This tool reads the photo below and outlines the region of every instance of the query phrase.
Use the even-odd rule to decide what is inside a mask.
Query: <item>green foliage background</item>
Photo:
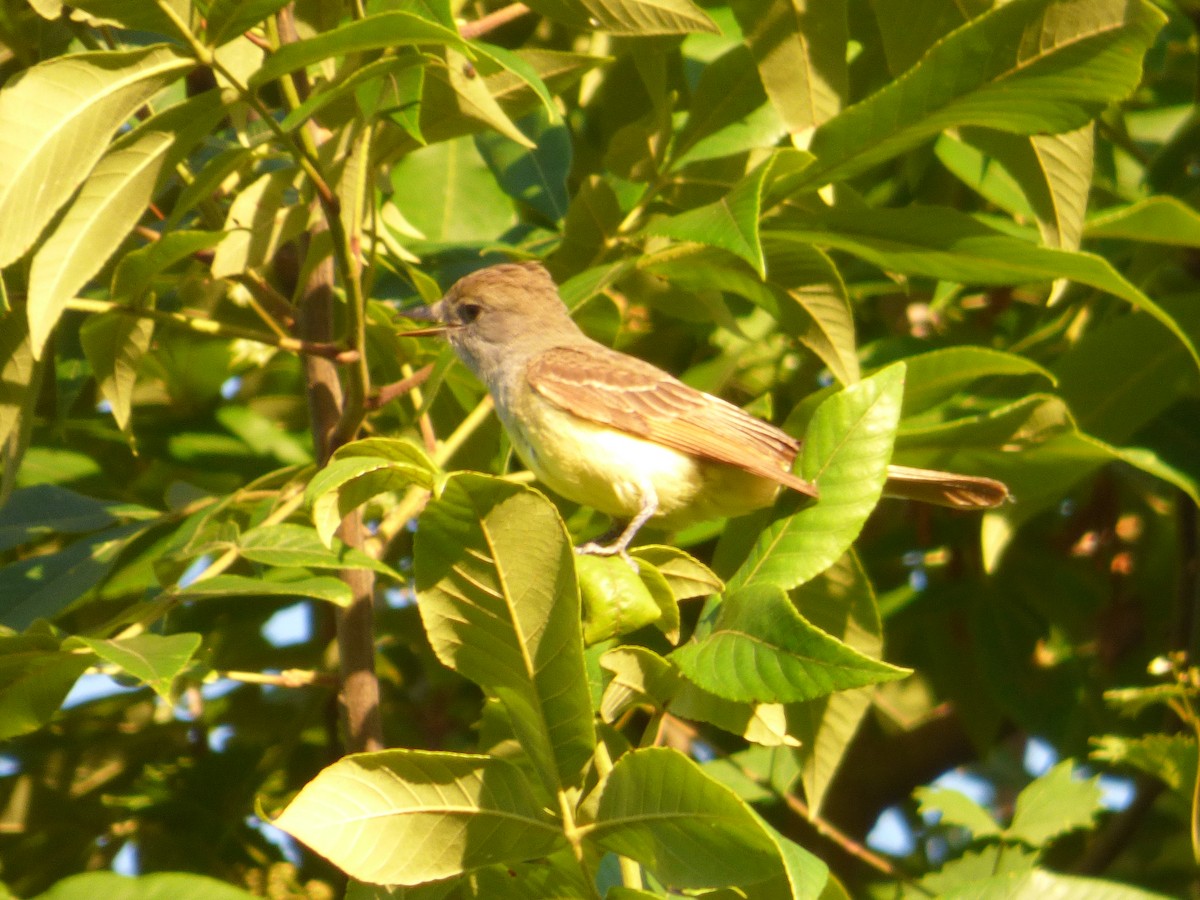
[[[731,0],[535,0],[526,8],[409,0],[2,0],[0,31],[0,886],[14,897],[645,897],[1135,897],[1196,895],[1200,837],[1196,770],[1200,464],[1200,48],[1195,0]],[[822,501],[648,538],[635,573],[619,560],[575,559],[569,546],[605,530],[603,518],[525,485],[481,388],[441,344],[396,337],[399,315],[483,264],[541,258],[585,331],[805,437],[801,469],[822,485]],[[1001,477],[1015,500],[980,516],[879,499],[888,462]],[[889,807],[916,837],[909,855],[889,859],[861,842]],[[1065,760],[1033,781],[1019,763],[1032,735]],[[985,804],[932,781],[963,766],[992,790]],[[1096,774],[1129,778],[1130,804],[1106,811]],[[285,609],[304,618],[294,642],[271,640],[264,626]],[[80,677],[130,689],[62,706]],[[133,881],[108,872],[123,847],[143,875]]]

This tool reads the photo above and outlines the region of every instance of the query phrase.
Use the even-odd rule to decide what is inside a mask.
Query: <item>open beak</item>
[[[415,308],[403,311],[403,317],[415,321],[423,321],[432,323],[427,327],[397,333],[397,337],[413,337],[434,336],[443,334],[448,330],[455,327],[452,323],[442,322],[439,315],[441,303],[432,306]]]

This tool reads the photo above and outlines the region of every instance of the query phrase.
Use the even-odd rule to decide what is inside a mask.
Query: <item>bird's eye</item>
[[[480,305],[472,303],[464,303],[459,306],[459,318],[463,324],[471,324],[478,318],[482,310]]]

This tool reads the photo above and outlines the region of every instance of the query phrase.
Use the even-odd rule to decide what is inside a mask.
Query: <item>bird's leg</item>
[[[657,496],[651,485],[645,485],[642,494],[642,504],[641,508],[619,535],[611,544],[603,545],[592,541],[575,549],[577,553],[587,555],[600,555],[605,556],[618,555],[636,571],[639,567],[626,550],[640,528],[657,512],[658,506]]]

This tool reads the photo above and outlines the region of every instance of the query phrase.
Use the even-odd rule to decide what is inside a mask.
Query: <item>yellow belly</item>
[[[654,520],[663,527],[676,528],[694,522],[741,515],[772,503],[780,488],[777,484],[733,466],[700,459],[626,433],[576,417],[530,391],[523,399],[523,414],[518,418],[500,410],[501,418],[519,456],[543,484],[564,497],[616,517],[631,518],[640,511],[651,489],[659,504]]]

